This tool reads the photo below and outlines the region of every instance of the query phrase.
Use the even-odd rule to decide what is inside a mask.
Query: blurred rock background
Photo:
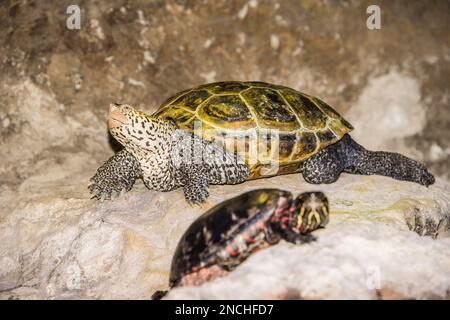
[[[436,175],[450,179],[450,103],[448,82],[450,74],[450,3],[446,1],[374,1],[381,7],[382,27],[379,31],[366,28],[366,9],[373,1],[100,1],[77,1],[81,11],[81,30],[66,29],[66,9],[73,1],[31,1],[2,1],[0,9],[0,82],[0,127],[1,155],[0,180],[18,183],[36,171],[33,167],[38,159],[56,156],[55,148],[70,151],[87,150],[95,157],[102,157],[108,151],[106,121],[108,105],[113,101],[130,103],[150,112],[169,96],[183,89],[206,82],[225,80],[259,80],[283,84],[320,97],[349,118],[356,128],[354,136],[368,147],[401,151],[425,162]]]
[[[0,2],[0,217],[1,227],[0,290],[45,287],[43,297],[58,296],[58,281],[53,279],[52,263],[59,265],[64,254],[54,248],[47,255],[41,252],[56,231],[67,237],[92,237],[83,224],[100,218],[85,188],[95,169],[113,153],[117,146],[108,136],[106,121],[109,102],[130,103],[150,113],[169,96],[184,89],[206,82],[226,80],[258,80],[282,84],[319,97],[333,106],[355,126],[354,137],[368,148],[397,151],[425,162],[434,174],[444,180],[450,180],[450,91],[448,83],[450,76],[450,1],[331,1],[289,0],[277,1],[137,0],[93,1],[5,0]],[[104,235],[115,250],[137,239],[101,227],[91,243],[102,243]],[[67,7],[76,3],[81,9],[81,30],[66,29]],[[381,30],[368,30],[366,7],[377,3],[381,9]],[[140,190],[145,194],[162,208],[172,193],[158,195]],[[100,290],[88,297],[115,297],[112,293],[102,295]],[[65,217],[71,209],[76,211],[70,223]],[[65,229],[71,223],[77,226],[72,234]],[[115,258],[112,250],[105,258],[107,262]],[[98,283],[95,273],[103,270],[93,268],[90,272]],[[165,244],[172,248],[176,243],[175,239]],[[75,275],[81,272],[75,267],[70,268]],[[158,286],[166,280],[160,276]],[[92,257],[86,253],[81,260]],[[144,297],[130,294],[126,297]]]

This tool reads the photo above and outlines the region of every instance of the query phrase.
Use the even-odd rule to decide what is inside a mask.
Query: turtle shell
[[[243,230],[260,221],[267,221],[272,214],[280,198],[283,197],[289,201],[293,198],[290,192],[277,189],[259,189],[244,193],[234,198],[229,199],[221,203],[210,209],[194,221],[186,231],[180,240],[174,254],[171,265],[170,286],[173,287],[177,285],[183,276],[211,265],[211,257],[225,246],[226,242],[239,235]]]
[[[250,179],[266,176],[290,173],[301,171],[302,162],[327,146],[336,142],[354,128],[332,108],[320,99],[302,93],[288,87],[261,82],[242,82],[230,81],[206,84],[179,93],[167,100],[153,115],[161,118],[172,119],[181,129],[193,132],[203,138],[224,145],[230,152],[237,152],[250,168]]]

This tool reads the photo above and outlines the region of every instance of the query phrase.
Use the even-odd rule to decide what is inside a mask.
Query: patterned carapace
[[[194,132],[204,139],[227,146],[229,152],[237,152],[249,167],[250,171],[249,179],[270,175],[270,168],[275,162],[278,167],[276,174],[291,173],[300,171],[302,161],[329,145],[341,139],[343,135],[351,131],[353,127],[327,104],[316,98],[283,86],[259,82],[239,82],[231,81],[203,85],[180,93],[168,99],[153,115],[154,117],[173,120],[179,128],[189,132]]]
[[[197,285],[223,275],[237,267],[241,263],[250,255],[258,250],[277,243],[282,239],[295,244],[307,242],[315,239],[310,233],[318,228],[325,226],[329,220],[329,211],[328,200],[322,192],[311,192],[303,193],[294,199],[290,192],[277,189],[259,189],[245,193],[221,203],[209,210],[201,216],[189,227],[180,240],[172,260],[170,279],[170,287],[185,285]]]

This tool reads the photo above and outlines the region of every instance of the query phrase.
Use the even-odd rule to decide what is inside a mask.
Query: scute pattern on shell
[[[227,241],[234,238],[242,233],[243,229],[251,227],[257,220],[269,218],[280,197],[291,198],[292,194],[289,192],[277,189],[261,189],[242,194],[234,198],[225,201],[210,209],[197,219],[185,232],[179,242],[172,260],[171,269],[171,276],[170,280],[171,286],[176,285],[183,275],[192,271],[209,266],[210,263],[217,263],[210,261],[212,257],[225,247]]]
[[[250,179],[271,175],[270,163],[277,163],[280,168],[276,174],[291,173],[301,171],[303,162],[327,146],[338,141],[354,128],[334,110],[321,100],[287,87],[261,82],[247,82],[229,81],[206,84],[184,91],[166,100],[153,115],[157,117],[172,119],[179,128],[191,132],[197,127],[196,122],[201,123],[200,131],[194,131],[207,140],[225,144],[230,152],[237,152],[248,165],[250,169]],[[254,162],[249,155],[253,151],[258,158]]]

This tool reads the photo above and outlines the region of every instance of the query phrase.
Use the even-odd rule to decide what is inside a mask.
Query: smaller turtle
[[[247,192],[219,204],[209,210],[194,221],[184,234],[179,242],[172,260],[169,284],[170,289],[177,286],[196,286],[224,275],[233,270],[255,251],[278,243],[281,239],[296,244],[308,242],[315,240],[311,232],[326,225],[329,220],[329,209],[327,197],[321,192],[305,192],[294,198],[291,192],[275,189],[259,189]],[[168,291],[158,291],[153,294],[152,299],[161,299]]]

